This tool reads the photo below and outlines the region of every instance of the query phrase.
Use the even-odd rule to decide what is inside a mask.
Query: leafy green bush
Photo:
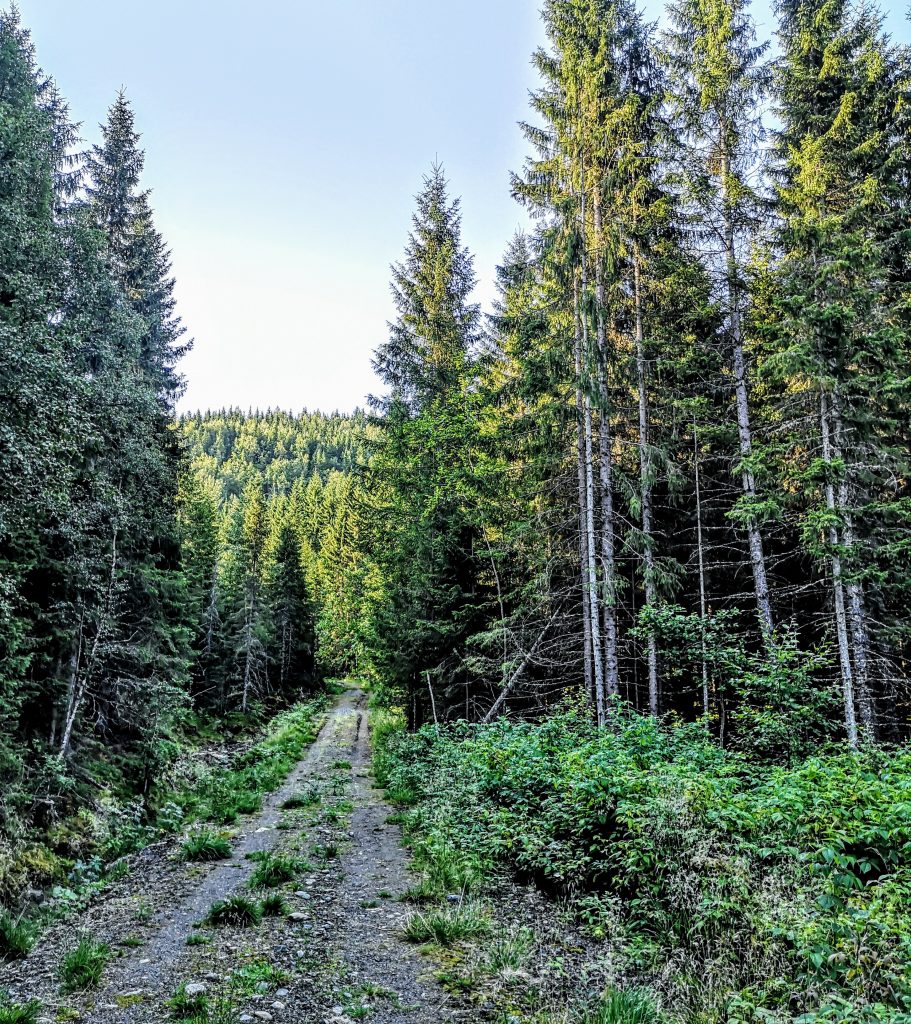
[[[874,748],[856,752],[834,748],[786,765],[770,766],[764,758],[719,748],[700,725],[664,726],[618,705],[600,734],[585,714],[570,710],[537,724],[500,721],[480,726],[429,727],[412,736],[388,729],[377,752],[377,772],[392,794],[410,794],[402,819],[424,879],[416,891],[421,898],[437,899],[464,868],[472,888],[500,864],[578,901],[578,914],[597,935],[609,935],[630,977],[658,978],[675,1012],[745,1023],[767,1014],[835,1021],[833,1006],[882,1007],[872,1019],[899,1022],[911,1007],[911,751]]]
[[[67,993],[97,987],[105,967],[111,955],[110,947],[106,944],[98,941],[89,936],[84,936],[78,945],[64,956],[60,970],[63,991]]]

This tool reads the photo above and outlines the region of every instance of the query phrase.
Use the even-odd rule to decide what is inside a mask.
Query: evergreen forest
[[[480,268],[464,242],[458,189],[438,162],[422,178],[400,260],[390,268],[394,315],[373,358],[379,388],[355,413],[183,409],[181,359],[192,343],[177,311],[169,245],[157,229],[137,120],[126,92],[114,93],[99,143],[87,148],[15,7],[0,13],[0,962],[0,1023],[36,1021],[47,994],[23,1001],[20,975],[50,934],[105,899],[162,842],[226,857],[246,816],[259,813],[354,688],[372,740],[372,780],[392,807],[415,873],[400,939],[420,946],[441,991],[470,1020],[518,1024],[907,1024],[911,1007],[911,43],[891,38],[873,1],[777,0],[773,38],[758,35],[748,0],[673,0],[655,24],[630,0],[541,0],[547,44],[531,56],[539,80],[522,127],[528,158],[504,183],[528,222],[502,253],[493,310],[475,302]],[[249,994],[296,983],[259,975],[214,999],[185,985],[142,1020],[251,1021],[238,1013]],[[401,1021],[391,997],[334,990],[340,1020]],[[304,919],[266,896],[246,924]],[[58,1020],[98,1020],[92,1007],[55,1004]],[[361,719],[332,768],[344,770],[362,734]],[[360,821],[356,795],[326,820]],[[520,889],[544,909],[523,917]],[[287,812],[320,803],[298,794]]]

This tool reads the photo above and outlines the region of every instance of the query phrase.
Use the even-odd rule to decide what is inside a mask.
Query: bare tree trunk
[[[644,583],[646,606],[653,609],[657,603],[655,573],[652,504],[652,473],[649,443],[647,377],[642,308],[641,263],[638,248],[634,246],[633,267],[633,282],[636,354],[638,389],[639,441],[641,518],[644,549]],[[647,645],[649,706],[651,715],[657,717],[659,710],[659,702],[656,637],[650,632]]]
[[[253,648],[252,625],[252,609],[250,603],[245,602],[245,623],[244,627],[245,661],[241,711],[245,714],[248,708],[249,695],[252,684],[253,672]]]
[[[588,573],[587,523],[586,506],[584,447],[580,397],[577,390],[577,408],[578,412],[577,435],[578,500],[579,510],[579,541],[581,586],[582,590],[584,652],[584,668],[586,692],[589,699],[593,701],[595,695],[592,656],[591,607]]]
[[[853,671],[851,662],[841,558],[839,551],[839,536],[835,520],[838,513],[834,485],[831,479],[831,474],[827,474],[825,486],[825,499],[831,522],[827,532],[831,551],[830,560],[835,611],[837,641],[841,671],[846,730],[849,742],[855,748],[858,744],[858,734],[855,707]],[[820,392],[820,425],[823,458],[828,468],[833,461],[829,404],[824,387]]]
[[[490,722],[496,715],[503,704],[514,690],[526,668],[533,658],[539,646],[553,623],[562,609],[560,605],[555,611],[539,633],[530,649],[526,652],[521,661],[511,675],[492,706],[481,720],[484,723]]]
[[[604,666],[605,688],[608,696],[616,696],[619,692],[619,677],[617,645],[615,544],[614,515],[612,483],[612,459],[607,372],[607,349],[605,319],[605,296],[603,263],[601,250],[602,240],[602,217],[600,196],[596,187],[594,206],[594,226],[598,249],[595,261],[595,284],[597,311],[598,387],[600,403],[598,432],[601,512],[601,549],[604,629]]]
[[[118,559],[118,550],[117,546],[118,532],[115,526],[113,531],[111,553],[111,563],[105,603],[98,621],[90,653],[84,667],[80,667],[84,632],[84,604],[81,610],[78,641],[72,659],[67,712],[60,747],[60,755],[65,758],[68,754],[73,729],[89,684],[102,640],[107,632],[113,615],[113,607]]]
[[[861,729],[866,739],[875,739],[877,729],[872,697],[869,686],[869,670],[868,663],[869,633],[862,584],[858,581],[852,580],[845,583],[845,588],[850,626],[850,639],[855,689]],[[830,413],[833,424],[834,455],[840,458],[844,467],[838,483],[837,503],[842,522],[841,537],[842,548],[850,554],[855,545],[854,522],[849,506],[851,484],[845,454],[844,429],[838,394],[833,392],[830,404]]]
[[[721,179],[724,214],[724,234],[726,262],[726,285],[729,310],[728,317],[733,372],[735,387],[736,411],[742,469],[741,476],[743,493],[751,505],[757,498],[756,482],[750,465],[752,453],[752,436],[746,380],[741,295],[734,229],[727,186],[729,162],[726,156],[722,161]],[[774,626],[761,530],[751,511],[747,524],[747,532],[756,603],[761,630],[767,645],[772,641]]]
[[[576,285],[575,294],[577,391],[576,398],[580,424],[584,485],[584,529],[585,543],[584,588],[588,594],[592,665],[596,714],[599,727],[605,724],[605,701],[597,569],[595,560],[592,419],[591,402],[584,389],[584,360],[586,337],[585,319],[580,308],[579,289]],[[584,257],[582,281],[583,295],[586,284]]]
[[[710,712],[709,674],[705,643],[705,630],[707,611],[704,562],[701,492],[701,480],[697,428],[696,418],[694,414],[693,423],[695,488],[697,523],[697,548],[700,606],[701,647],[702,663],[702,691],[703,713],[707,722]]]

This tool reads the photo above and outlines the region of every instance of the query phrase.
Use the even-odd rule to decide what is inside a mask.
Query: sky
[[[352,410],[381,389],[370,368],[371,353],[384,339],[392,311],[388,265],[402,256],[416,194],[435,159],[444,164],[454,194],[463,197],[463,238],[476,257],[479,302],[491,304],[495,269],[512,234],[527,221],[509,194],[509,171],[520,170],[527,150],[517,123],[528,115],[527,93],[537,84],[529,57],[543,39],[536,0],[258,0],[19,0],[24,24],[32,31],[40,65],[55,78],[87,142],[98,140],[98,124],[121,86],[132,102],[146,155],[144,184],[151,189],[157,225],[172,249],[178,310],[195,345],[181,365],[188,382],[182,410],[223,407]],[[894,32],[908,38],[897,7],[888,20]],[[755,9],[760,27],[772,24],[764,0]],[[647,15],[658,16],[660,0],[648,0]]]

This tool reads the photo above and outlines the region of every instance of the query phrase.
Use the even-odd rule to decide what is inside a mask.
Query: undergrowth
[[[857,752],[834,749],[783,766],[719,748],[698,725],[664,726],[617,706],[609,727],[598,734],[584,713],[567,711],[538,724],[503,721],[477,726],[427,727],[407,737],[391,715],[374,720],[375,777],[397,803],[420,876],[410,898],[431,905],[453,893],[470,894],[500,865],[570,901],[583,928],[607,942],[621,975],[651,994],[639,1017],[606,1001],[590,1021],[646,1020],[653,1004],[673,1009],[674,1017],[700,1024],[742,1024],[765,1021],[811,1024],[908,1024],[911,1014],[911,752],[875,748]],[[416,941],[445,934],[446,909],[416,914],[407,927]]]

